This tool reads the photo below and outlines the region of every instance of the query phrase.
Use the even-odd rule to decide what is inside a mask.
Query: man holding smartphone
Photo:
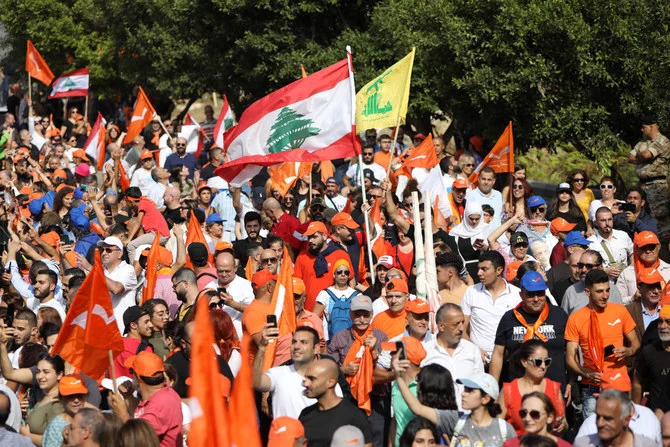
[[[626,203],[622,204],[622,212],[614,215],[614,228],[626,232],[632,240],[635,234],[645,231],[650,231],[658,235],[658,229],[656,221],[647,211],[647,193],[640,186],[634,186],[630,188],[626,197]]]

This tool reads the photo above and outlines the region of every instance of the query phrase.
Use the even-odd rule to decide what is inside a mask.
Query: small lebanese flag
[[[222,149],[225,149],[224,144],[224,133],[235,125],[235,117],[229,105],[226,95],[224,93],[223,98],[223,105],[215,126],[214,131],[214,145]]]
[[[353,74],[349,68],[351,54],[348,58],[288,85],[253,103],[242,115],[238,124],[226,134],[226,150],[230,161],[217,168],[215,173],[228,181],[231,185],[239,187],[259,173],[263,167],[289,161],[314,162],[351,157],[357,154],[358,139],[355,133],[355,102],[353,98]]]
[[[469,181],[473,183],[477,182],[479,173],[485,166],[489,166],[497,173],[514,172],[514,144],[512,128],[512,122],[511,120],[494,147],[477,168],[469,177]]]
[[[182,124],[181,131],[178,133],[178,137],[184,137],[187,141],[186,153],[199,153],[202,149],[202,145],[200,136],[201,130],[200,126],[189,113],[187,113]]]
[[[89,86],[89,68],[82,68],[62,75],[53,82],[52,91],[48,98],[51,99],[55,98],[88,96]]]
[[[107,123],[100,113],[99,111],[97,118],[93,126],[86,142],[83,148],[86,154],[90,157],[97,160],[97,170],[102,171],[105,160],[105,151],[106,147],[105,143],[106,129],[105,127]]]
[[[128,126],[126,136],[123,141],[123,144],[127,144],[132,142],[136,136],[140,134],[143,129],[151,122],[156,114],[155,110],[140,85],[138,94],[130,123]]]

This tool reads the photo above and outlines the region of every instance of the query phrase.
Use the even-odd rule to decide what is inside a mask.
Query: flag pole
[[[351,46],[346,46],[350,84],[350,91],[352,99],[352,140],[355,149],[357,148],[356,139],[357,138],[355,121],[356,113],[356,98],[354,78],[353,73],[352,57]],[[371,244],[370,223],[370,218],[369,213],[364,213],[364,218],[366,243],[371,280],[371,284],[374,286],[376,280],[375,275]],[[362,150],[358,152],[359,173],[362,196],[363,203],[367,203],[363,171],[363,165]]]
[[[85,122],[88,123],[88,118],[89,100],[89,96],[88,92],[87,92],[85,100],[85,106],[84,111],[85,109],[84,118]]]
[[[110,372],[112,377],[113,387],[114,394],[118,394],[118,389],[116,379],[116,375],[114,367],[113,357],[113,353],[112,350],[108,350],[108,355],[110,366]]]
[[[32,81],[30,72],[28,72],[29,81],[28,85],[29,89],[29,111],[33,110],[32,109]]]
[[[161,117],[156,113],[155,112],[154,118],[157,118],[160,124],[162,129],[165,131],[168,136],[169,140],[172,142],[173,139],[169,132],[163,123]]]
[[[397,123],[395,129],[393,143],[390,151],[391,155],[389,159],[389,163],[387,169],[387,178],[389,178],[392,165],[393,158],[394,156],[395,148],[397,141],[398,130],[400,125],[401,119],[400,115],[399,114],[397,121]]]

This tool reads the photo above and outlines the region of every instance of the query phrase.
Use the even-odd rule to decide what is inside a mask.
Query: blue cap
[[[43,206],[46,201],[45,197],[43,196],[38,199],[34,199],[30,201],[29,206],[29,210],[32,215],[35,216],[39,215],[43,208]]]
[[[567,247],[575,245],[585,246],[589,246],[591,242],[587,239],[578,231],[570,231],[566,236],[564,242],[564,247]]]
[[[86,206],[87,205],[83,204],[78,207],[70,209],[70,220],[74,227],[79,230],[86,230],[90,228],[90,222],[88,218],[85,214]]]
[[[335,177],[330,176],[332,177],[328,177],[326,181],[326,184],[330,183],[334,183],[336,184],[337,182],[335,178]]]
[[[74,198],[75,200],[82,199],[83,197],[84,192],[78,187],[76,187],[74,193]]]
[[[531,196],[528,200],[528,207],[530,208],[539,206],[543,205],[547,205],[544,199],[540,196],[534,195],[535,196]]]
[[[541,274],[535,271],[531,270],[526,272],[521,279],[520,284],[521,288],[525,290],[530,292],[545,291],[547,288],[546,284]]]
[[[212,223],[223,223],[223,219],[217,213],[213,213],[215,214],[212,214],[206,218],[206,224],[208,225]]]

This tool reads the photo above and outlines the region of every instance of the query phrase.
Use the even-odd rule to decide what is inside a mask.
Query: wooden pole
[[[116,381],[116,375],[114,367],[113,354],[112,350],[108,350],[108,355],[110,366],[110,372],[112,377],[113,387],[114,394],[118,394],[118,389]]]
[[[371,225],[369,213],[365,213],[364,216],[365,230],[367,251],[370,269],[371,278],[371,282],[374,287],[376,278],[375,277],[374,265],[371,246]],[[367,201],[364,183],[363,166],[362,152],[359,152],[358,156],[359,168],[359,179],[361,187],[362,197],[363,203],[367,203]],[[379,198],[374,199],[379,201]]]
[[[155,113],[154,118],[157,118],[162,128],[166,133],[168,135],[168,139],[172,142],[173,139],[169,132],[163,123],[161,118],[157,113],[156,115]]]
[[[29,80],[29,86],[28,84],[29,90],[29,112],[32,111],[32,79],[30,73],[28,74]]]
[[[213,105],[215,110],[219,109],[218,108],[218,103],[217,94],[218,93],[214,92],[212,94]]]
[[[394,137],[390,152],[391,154],[389,161],[389,163],[387,169],[387,178],[389,178],[395,151],[395,146],[397,142],[397,138],[399,126],[401,121],[401,117],[399,116],[398,115],[397,123],[395,128]]]
[[[85,99],[85,109],[84,107],[85,112],[84,114],[85,122],[88,123],[88,117],[89,101],[89,97],[88,92]]]

